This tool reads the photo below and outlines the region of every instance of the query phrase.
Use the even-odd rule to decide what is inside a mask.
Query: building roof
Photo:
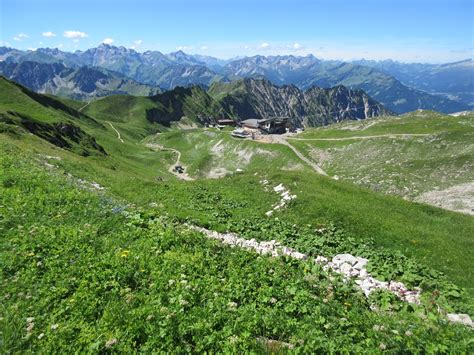
[[[252,128],[258,128],[259,126],[259,120],[257,119],[248,119],[241,122],[241,123],[247,127]]]

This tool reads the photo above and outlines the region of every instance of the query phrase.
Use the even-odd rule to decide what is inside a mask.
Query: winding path
[[[325,176],[329,176],[319,165],[309,159],[305,156],[292,145],[288,140],[307,141],[334,141],[355,140],[360,139],[360,140],[376,138],[387,138],[408,137],[420,137],[427,136],[430,134],[386,134],[382,135],[357,136],[338,138],[302,138],[284,137],[275,140],[277,143],[285,145],[289,147],[297,156],[314,170],[318,173]]]
[[[392,139],[400,137],[421,137],[428,136],[431,134],[382,134],[384,135],[357,136],[337,138],[292,138],[288,137],[287,139],[304,141],[335,141],[354,140],[361,139],[359,140],[378,138],[392,138]]]
[[[282,140],[278,143],[288,146],[297,156],[297,157],[308,165],[314,170],[318,173],[325,176],[329,176],[320,166],[306,157],[292,145],[286,140]]]
[[[113,130],[117,133],[117,138],[122,142],[120,143],[124,143],[123,138],[122,140],[121,135],[119,131],[115,128],[111,122],[107,121],[104,121],[109,124]]]
[[[87,102],[84,106],[83,106],[78,109],[79,113],[80,112],[89,105],[92,101]]]
[[[191,181],[196,180],[190,176],[185,172],[181,173],[176,172],[174,169],[175,166],[180,165],[186,170],[186,167],[182,164],[180,162],[181,157],[181,153],[178,149],[164,147],[158,144],[149,143],[145,145],[148,146],[146,147],[153,149],[158,149],[164,151],[169,151],[173,152],[177,154],[177,158],[174,164],[172,164],[168,170],[171,173],[177,177],[177,178],[188,181]]]

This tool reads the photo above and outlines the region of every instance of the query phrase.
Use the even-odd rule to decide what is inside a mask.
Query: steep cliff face
[[[307,108],[305,119],[308,126],[318,126],[340,121],[345,120],[357,120],[392,114],[389,110],[385,109],[383,105],[374,100],[362,90],[350,90],[343,86],[338,86],[328,89],[314,87],[306,91],[304,95]]]
[[[237,82],[226,84],[215,84],[209,89],[209,93],[218,101],[225,111],[240,119],[252,118],[281,117],[289,117],[295,126],[319,126],[343,120],[356,120],[391,114],[392,113],[376,101],[372,99],[362,90],[350,90],[343,86],[339,86],[329,89],[314,87],[304,92],[293,85],[277,87],[267,80],[261,79],[245,79]]]

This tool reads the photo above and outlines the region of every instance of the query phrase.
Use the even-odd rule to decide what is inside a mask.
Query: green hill
[[[474,144],[474,114],[455,117],[443,115],[430,111],[417,111],[395,118],[336,125],[324,128],[307,130],[304,134],[290,140],[292,144],[305,153],[307,157],[319,163],[329,174],[378,191],[398,195],[405,198],[433,204],[467,213],[474,214],[472,202],[474,195]]]

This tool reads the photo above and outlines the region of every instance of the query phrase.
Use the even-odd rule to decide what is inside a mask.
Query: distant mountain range
[[[472,60],[440,66],[424,64],[405,64],[394,62],[380,62],[362,61],[350,63],[335,61],[324,61],[310,55],[304,57],[292,56],[257,56],[225,61],[212,57],[187,54],[181,51],[165,54],[158,51],[148,51],[140,54],[134,50],[102,44],[96,48],[70,53],[48,48],[31,51],[22,51],[4,47],[0,48],[1,73],[6,76],[15,80],[12,74],[11,63],[33,62],[52,65],[61,64],[70,70],[77,70],[83,67],[101,68],[107,70],[103,75],[113,73],[122,75],[121,80],[131,80],[129,84],[95,85],[96,81],[87,84],[88,88],[98,87],[98,96],[121,89],[125,92],[133,94],[141,90],[171,89],[177,86],[188,86],[197,85],[208,87],[217,82],[226,83],[245,78],[265,78],[277,85],[293,85],[302,90],[307,90],[314,86],[326,88],[342,85],[355,90],[361,89],[390,110],[398,113],[402,113],[420,108],[446,112],[453,112],[471,109],[474,105],[472,94],[474,90],[472,81],[473,71]],[[38,82],[39,71],[24,76],[16,69],[17,77],[25,76],[33,82],[26,80],[21,82],[32,89],[47,92],[44,88],[35,88],[34,84]],[[96,95],[84,93],[76,89],[75,98],[87,98]],[[57,95],[73,96],[66,91],[56,90]],[[69,84],[67,79],[65,86],[78,86]],[[58,69],[46,69],[48,73]]]
[[[452,63],[440,64],[402,63],[390,60],[378,61],[371,61],[363,60],[354,63],[375,68],[395,77],[408,86],[431,93],[445,96],[447,98],[470,104],[471,108],[474,108],[474,61],[471,59],[461,61]]]
[[[23,85],[39,93],[49,94],[81,100],[93,99],[95,98],[117,94],[127,94],[141,96],[149,96],[162,92],[159,88],[139,83],[127,77],[122,74],[98,67],[93,67],[83,66],[76,69],[72,67],[67,67],[61,63],[42,63],[30,61],[23,61],[18,63],[5,61],[0,63],[0,73],[14,81]]]

